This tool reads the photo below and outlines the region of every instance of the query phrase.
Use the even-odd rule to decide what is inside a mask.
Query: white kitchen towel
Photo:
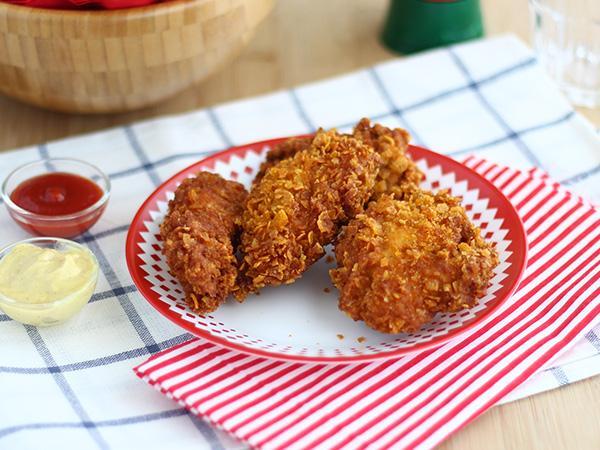
[[[42,442],[45,449],[132,448],[224,449],[245,448],[143,384],[130,370],[152,354],[186,340],[190,337],[154,311],[134,288],[126,267],[123,247],[128,226],[139,205],[162,180],[199,159],[229,146],[275,137],[308,133],[320,126],[347,130],[364,115],[386,125],[408,128],[416,143],[461,159],[470,153],[517,168],[540,167],[561,183],[595,203],[600,202],[600,141],[594,128],[573,110],[539,66],[528,48],[511,36],[482,40],[388,62],[328,80],[175,116],[161,118],[0,154],[0,180],[17,165],[43,157],[69,156],[84,159],[99,166],[112,178],[113,194],[106,212],[97,225],[79,239],[97,255],[103,269],[95,296],[78,317],[59,327],[38,329],[22,325],[0,315],[0,449],[37,449]],[[600,373],[600,326],[584,335],[576,347],[524,384],[509,400],[567,384]],[[0,246],[28,237],[1,208],[0,213]]]

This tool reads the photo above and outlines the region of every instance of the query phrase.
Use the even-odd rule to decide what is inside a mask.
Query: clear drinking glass
[[[530,0],[533,22],[534,46],[541,63],[574,104],[591,108],[600,107],[600,0]]]

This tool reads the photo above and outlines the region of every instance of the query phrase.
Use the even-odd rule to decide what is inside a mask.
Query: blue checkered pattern
[[[220,149],[253,141],[314,131],[318,126],[346,131],[364,115],[389,126],[402,126],[410,131],[416,143],[459,158],[471,153],[517,168],[541,167],[553,177],[596,202],[600,201],[600,140],[590,124],[577,115],[542,72],[529,50],[513,37],[501,37],[438,50],[407,59],[395,60],[333,79],[172,117],[162,118],[31,147],[0,155],[0,179],[18,164],[48,156],[79,157],[97,165],[110,175],[114,192],[104,217],[91,231],[78,238],[96,254],[102,270],[96,294],[80,315],[63,326],[38,329],[16,323],[0,313],[0,449],[62,448],[93,449],[163,448],[226,449],[246,448],[148,388],[133,375],[131,368],[153,353],[186,340],[189,336],[154,312],[133,286],[125,265],[124,243],[128,225],[139,205],[154,188],[173,173]],[[600,373],[600,326],[583,337],[576,347],[506,400],[512,400]],[[0,246],[27,237],[2,210],[0,214]]]

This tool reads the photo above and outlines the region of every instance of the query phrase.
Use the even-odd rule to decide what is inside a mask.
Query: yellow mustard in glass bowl
[[[89,301],[96,287],[99,269],[97,260],[91,251],[78,243],[64,239],[43,237],[24,240],[0,250],[0,309],[13,319],[25,324],[37,326],[50,326],[62,323],[77,313]]]

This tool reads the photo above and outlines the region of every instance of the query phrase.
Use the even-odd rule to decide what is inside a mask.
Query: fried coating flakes
[[[406,153],[409,144],[410,136],[405,129],[390,129],[379,124],[371,125],[369,119],[364,118],[355,126],[353,136],[370,146],[381,156],[381,166],[374,189],[373,200],[384,194],[393,194],[397,199],[402,199],[405,194],[417,189],[424,175]]]
[[[258,172],[254,179],[253,184],[257,183],[261,180],[268,169],[281,161],[292,157],[299,152],[308,149],[314,137],[310,136],[309,137],[299,138],[291,138],[275,146],[267,153],[265,162],[262,163]]]
[[[407,131],[402,129],[391,129],[378,124],[371,126],[370,119],[364,118],[354,127],[352,136],[373,148],[380,156],[381,165],[374,188],[373,200],[385,193],[391,194],[400,199],[407,193],[417,188],[423,177],[422,173],[406,153],[408,148],[410,137]],[[254,183],[260,181],[268,169],[281,161],[291,157],[297,153],[310,147],[312,137],[292,138],[276,146],[267,153],[266,160],[261,166],[260,170],[255,179]]]
[[[262,178],[252,189],[247,199],[242,219],[242,230],[240,250],[243,255],[242,269],[244,274],[242,288],[238,293],[238,298],[266,286],[292,283],[313,263],[324,254],[323,246],[329,244],[336,236],[342,224],[362,211],[365,204],[371,195],[380,164],[380,158],[372,148],[348,136],[342,136],[333,131],[319,131],[312,141],[309,148],[281,161],[267,170]]]
[[[469,220],[458,199],[445,192],[434,194],[422,191],[414,191],[401,200],[394,199],[392,195],[383,195],[377,200],[370,203],[365,213],[359,215],[344,228],[335,246],[338,268],[330,270],[331,279],[340,291],[339,308],[355,320],[362,320],[370,327],[381,332],[395,333],[416,331],[438,312],[451,311],[472,307],[485,292],[493,275],[493,270],[499,261],[494,247],[482,239],[480,232]]]
[[[216,310],[237,287],[238,270],[234,244],[237,238],[243,206],[247,193],[244,187],[236,182],[226,180],[217,175],[206,172],[200,172],[193,178],[185,179],[175,192],[175,198],[169,202],[169,210],[159,230],[163,241],[163,253],[166,257],[171,272],[180,282],[186,294],[186,301],[193,311],[203,314]]]

